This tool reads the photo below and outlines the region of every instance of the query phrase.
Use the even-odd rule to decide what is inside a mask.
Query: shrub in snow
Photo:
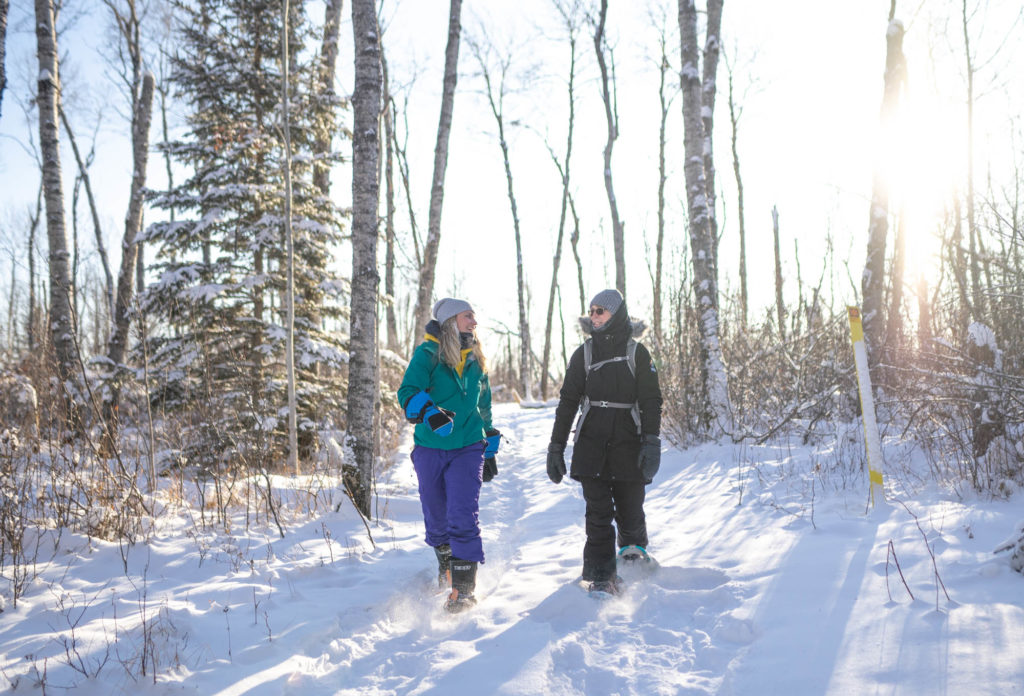
[[[994,553],[1001,553],[1007,551],[1011,551],[1010,560],[1011,567],[1018,572],[1024,573],[1024,520],[1017,523],[1014,533],[995,548]]]

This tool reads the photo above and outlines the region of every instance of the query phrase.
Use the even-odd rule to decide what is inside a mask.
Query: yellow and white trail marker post
[[[848,312],[859,390],[864,429],[864,434],[868,464],[870,489],[870,501],[873,506],[884,501],[883,477],[881,472],[883,461],[872,393],[871,383],[860,312],[857,306],[848,306]]]

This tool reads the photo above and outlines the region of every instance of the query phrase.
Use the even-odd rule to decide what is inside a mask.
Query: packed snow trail
[[[479,606],[458,616],[445,613],[435,584],[435,554],[423,541],[423,524],[407,445],[378,487],[372,547],[358,515],[341,493],[313,515],[291,508],[284,538],[238,509],[229,526],[198,524],[199,510],[167,503],[150,538],[131,547],[64,532],[54,555],[43,554],[16,607],[0,588],[0,686],[19,696],[74,688],[76,694],[356,695],[551,694],[564,696],[678,694],[762,695],[935,694],[1024,694],[1023,577],[992,551],[1023,517],[1019,500],[996,501],[924,487],[872,515],[865,515],[866,485],[856,427],[839,427],[834,438],[817,444],[705,445],[681,451],[666,447],[660,473],[647,492],[650,550],[663,567],[651,578],[632,583],[622,598],[596,602],[576,585],[582,562],[584,503],[577,482],[549,483],[544,464],[554,410],[497,405],[493,421],[509,437],[498,456],[499,476],[482,487],[481,522],[487,560],[478,573]],[[927,462],[905,461],[887,473],[891,495],[909,487],[899,477],[927,481]],[[309,481],[282,475],[273,484],[281,495],[308,496]],[[889,443],[888,461],[897,461],[901,443]],[[336,493],[330,481],[319,495]]]
[[[595,602],[575,585],[581,569],[584,506],[579,485],[569,479],[556,486],[546,478],[544,459],[551,426],[551,410],[499,409],[494,419],[508,439],[498,457],[499,476],[484,486],[481,501],[481,521],[487,558],[478,575],[479,606],[462,616],[450,617],[440,610],[441,599],[428,590],[434,556],[428,547],[409,550],[419,566],[375,617],[370,607],[356,636],[333,640],[326,658],[340,668],[331,678],[342,694],[445,693],[472,685],[474,693],[546,694],[664,694],[713,692],[721,679],[732,648],[715,644],[748,637],[749,630],[724,618],[739,602],[726,574],[716,569],[675,564],[681,559],[669,553],[655,577],[632,584],[622,598],[605,603]],[[652,548],[673,531],[651,522]],[[406,479],[407,494],[415,501],[415,481]],[[413,522],[414,536],[422,537],[421,526]],[[397,477],[410,475],[403,463]],[[351,627],[341,625],[339,633],[351,632]],[[390,577],[402,577],[397,568]]]

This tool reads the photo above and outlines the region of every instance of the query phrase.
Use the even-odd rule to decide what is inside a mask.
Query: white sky
[[[825,235],[831,231],[835,244],[837,306],[856,301],[844,264],[859,287],[884,65],[888,0],[836,2],[727,0],[723,20],[724,49],[736,61],[736,88],[743,111],[739,146],[745,192],[748,260],[753,303],[766,307],[773,293],[771,207],[778,205],[788,294],[795,298],[794,238],[799,240],[803,283],[814,285],[821,272]],[[464,3],[462,36],[477,35],[482,20],[498,43],[512,41],[520,69],[538,68],[526,88],[506,98],[508,121],[519,119],[533,129],[509,128],[511,159],[521,225],[535,349],[540,348],[560,201],[560,180],[537,133],[548,133],[558,153],[564,148],[567,54],[559,26],[548,0],[520,0],[514,3]],[[475,303],[482,324],[516,325],[516,272],[512,223],[500,153],[471,52],[463,42],[448,169],[436,295],[461,294]],[[627,294],[634,314],[650,315],[650,278],[647,268],[656,227],[658,97],[656,68],[657,37],[642,3],[612,3],[608,27],[615,52],[619,90],[620,136],[615,145],[612,174],[627,237]],[[962,151],[963,60],[948,61],[949,52],[962,53],[958,3],[953,3],[948,27],[938,27],[916,4],[897,11],[909,28],[905,44],[917,108],[926,115],[913,125],[917,168],[903,179],[938,187]],[[416,71],[410,102],[412,186],[420,229],[425,231],[448,13],[448,0],[388,1],[390,25],[385,37],[392,79],[403,83]],[[100,21],[69,33],[61,49],[74,58],[65,81],[90,117],[77,119],[78,138],[88,141],[98,105],[106,109],[93,172],[109,249],[116,260],[129,184],[130,162],[123,122],[113,109],[120,99],[96,53],[106,38]],[[581,247],[588,297],[615,279],[608,208],[601,176],[605,126],[590,35],[580,36],[573,177],[582,231]],[[9,279],[8,250],[22,238],[24,211],[34,204],[37,174],[19,146],[28,129],[16,99],[24,99],[26,76],[34,76],[34,41],[25,3],[13,4],[7,61],[9,81],[0,128],[0,272]],[[1022,88],[1018,43],[1011,38],[993,60],[991,47],[980,50],[975,138],[979,148],[978,179],[984,180],[986,152],[1012,153],[1004,144],[1020,108]],[[722,235],[720,270],[723,289],[737,289],[737,217],[730,155],[725,63],[720,66],[715,139]],[[666,272],[678,275],[680,248],[689,242],[680,211],[683,206],[681,102],[677,96],[670,115]],[[985,48],[1004,40],[1016,9],[1011,2],[990,2],[972,22],[973,42]],[[567,322],[578,309],[575,270],[566,232],[560,279]],[[347,2],[339,63],[341,92],[351,90],[351,28]],[[919,211],[913,262],[922,264],[929,255],[927,210]],[[347,171],[335,175],[334,193],[344,205],[350,198]],[[160,186],[163,160],[151,153],[151,186]],[[93,248],[91,225],[84,216],[79,228],[84,247]],[[63,161],[66,186],[74,180],[74,162],[69,151]],[[928,73],[931,54],[940,65],[937,77]],[[347,248],[337,257],[341,268],[349,267]],[[675,23],[675,3],[668,0],[670,26]],[[314,4],[309,14],[318,23],[323,12]],[[928,13],[948,4],[931,2]]]

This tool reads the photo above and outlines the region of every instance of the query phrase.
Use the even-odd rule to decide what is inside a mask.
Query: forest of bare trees
[[[375,485],[402,432],[393,389],[438,297],[453,293],[506,312],[485,316],[495,397],[535,407],[556,396],[577,317],[597,288],[619,287],[633,312],[653,325],[647,340],[661,372],[667,433],[675,445],[717,440],[763,442],[784,431],[808,439],[834,437],[836,422],[856,422],[860,411],[845,307],[861,306],[882,435],[904,439],[928,454],[937,478],[1005,495],[1024,480],[1024,255],[1021,111],[1001,115],[1004,160],[983,159],[978,115],[1006,83],[1022,28],[1019,9],[996,23],[984,4],[946,1],[928,23],[892,1],[887,15],[872,18],[870,130],[880,151],[895,152],[892,132],[913,93],[937,68],[911,62],[904,44],[926,33],[959,63],[947,94],[964,118],[947,136],[967,153],[926,232],[935,249],[928,272],[918,269],[909,196],[880,160],[866,176],[855,219],[797,224],[790,208],[747,205],[780,185],[749,165],[759,152],[744,94],[771,101],[772,77],[759,69],[725,0],[648,2],[645,41],[629,41],[622,7],[604,0],[544,0],[535,22],[544,58],[452,0],[438,34],[423,38],[437,69],[423,70],[403,58],[400,27],[411,2],[264,0],[34,0],[32,11],[0,1],[0,148],[25,154],[36,168],[15,175],[32,183],[28,198],[1,200],[4,265],[0,371],[3,505],[36,488],[31,510],[0,510],[4,555],[18,553],[24,519],[48,520],[109,538],[134,538],[159,488],[194,489],[215,512],[243,503],[285,532],[269,480],[280,473],[323,476],[308,489],[315,508],[332,474],[366,519],[374,516]],[[452,202],[483,195],[492,188],[471,242],[456,236]],[[130,161],[122,180],[98,168],[96,149],[115,130]],[[109,110],[95,110],[76,97],[89,70],[109,71]],[[93,55],[71,36],[98,25],[113,39]],[[123,190],[123,209],[100,212],[91,190]],[[104,250],[109,215],[124,220],[114,243]],[[456,167],[471,156],[474,192]],[[31,46],[32,80],[21,73],[26,47]],[[649,120],[630,120],[640,102]],[[772,251],[751,259],[754,243]],[[629,194],[641,182],[642,206]]]

